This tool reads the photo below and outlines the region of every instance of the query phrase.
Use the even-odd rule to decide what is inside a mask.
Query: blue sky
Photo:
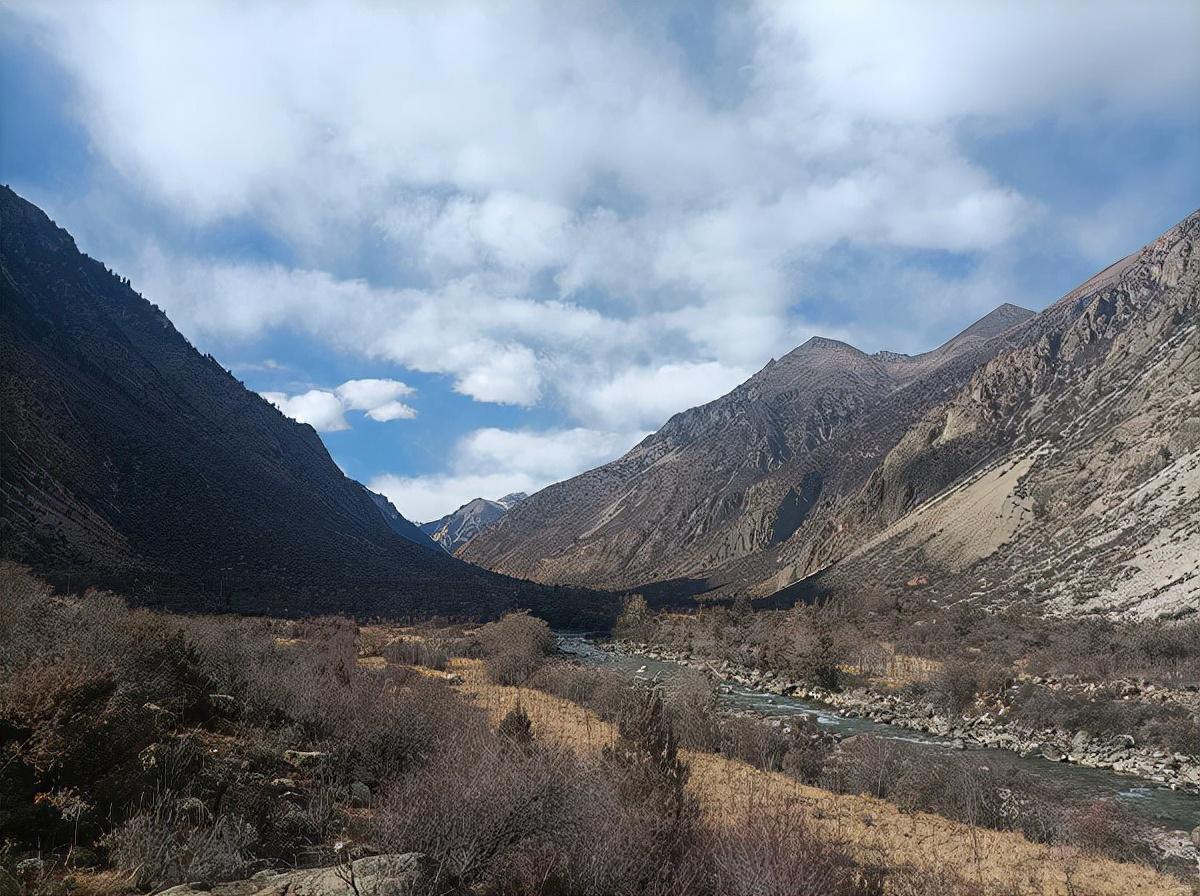
[[[1194,3],[614,4],[0,2],[0,178],[39,205],[168,314],[186,336],[291,415],[315,425],[345,472],[387,493],[411,519],[433,519],[473,497],[532,490],[618,456],[674,412],[716,397],[814,334],[844,339],[865,350],[927,350],[1006,300],[1039,310],[1092,273],[1143,244],[1200,205],[1200,5]]]

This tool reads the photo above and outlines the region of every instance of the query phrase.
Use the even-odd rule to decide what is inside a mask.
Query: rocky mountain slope
[[[704,580],[717,568],[789,540],[836,495],[856,490],[911,423],[967,380],[975,367],[1007,346],[1006,331],[1033,313],[1006,304],[936,350],[914,357],[888,352],[869,355],[841,342],[816,337],[765,368],[725,397],[679,414],[617,461],[536,493],[464,549],[463,557],[493,568],[546,581],[603,583],[606,587],[626,587],[670,579]],[[856,434],[848,448],[845,437]]]
[[[1111,267],[1023,326],[1019,347],[982,366],[953,399],[931,410],[890,452],[864,489],[840,511],[839,526],[816,551],[830,560],[846,555],[819,578],[823,587],[872,587],[898,593],[915,588],[949,599],[965,595],[998,604],[1025,597],[1060,613],[1099,612],[1147,617],[1180,617],[1200,610],[1200,215],[1196,213],[1135,255]],[[948,456],[979,459],[961,473]],[[931,500],[901,500],[910,491]],[[801,549],[792,556],[811,568]]]
[[[389,520],[364,487],[340,473],[313,428],[292,421],[187,342],[162,313],[101,264],[79,252],[70,236],[7,187],[0,189],[0,485],[3,552],[60,585],[104,585],[139,599],[183,607],[282,613],[331,612],[489,614],[514,605],[568,608],[574,596],[483,571],[400,535],[396,528],[415,527],[396,512]]]
[[[1200,357],[1197,353],[1195,239],[1200,216],[1193,215],[1144,250],[1110,267],[1037,316],[1007,304],[932,352],[912,358],[887,352],[869,356],[841,343],[812,339],[719,400],[677,415],[623,458],[534,495],[464,549],[463,557],[495,569],[548,581],[685,592],[770,594],[777,591],[932,588],[953,597],[1007,600],[1022,594],[1056,607],[1169,615],[1196,608],[1200,559],[1197,457]]]
[[[420,526],[421,533],[449,553],[454,554],[484,529],[497,521],[528,496],[523,492],[515,492],[494,501],[477,497],[444,517]]]

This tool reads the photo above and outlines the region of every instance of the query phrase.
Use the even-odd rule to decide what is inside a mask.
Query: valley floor
[[[841,795],[802,784],[784,774],[763,772],[742,762],[707,753],[683,751],[692,771],[689,785],[706,813],[719,820],[752,814],[764,806],[787,807],[826,834],[847,845],[855,857],[866,864],[909,866],[914,874],[929,880],[951,869],[975,883],[983,894],[1038,894],[1064,896],[1087,893],[1096,896],[1184,896],[1194,891],[1188,885],[1147,868],[1095,857],[1070,848],[1034,844],[1018,833],[971,827],[924,812],[903,812],[894,804],[864,796]],[[454,659],[449,669],[462,679],[457,687],[497,722],[520,704],[533,721],[535,737],[559,739],[579,751],[597,753],[617,740],[616,727],[574,703],[536,689],[499,685],[491,681],[478,660]]]

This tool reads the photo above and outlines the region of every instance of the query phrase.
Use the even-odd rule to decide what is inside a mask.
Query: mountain
[[[164,314],[98,262],[80,253],[71,237],[38,209],[6,187],[0,189],[0,529],[4,557],[26,563],[51,581],[70,587],[92,584],[112,588],[134,599],[183,607],[279,613],[346,612],[406,616],[419,614],[490,615],[516,604],[548,612],[604,604],[596,597],[545,588],[480,570],[396,533],[413,525],[340,472],[312,427],[292,421],[181,337]]]
[[[385,520],[395,533],[408,540],[434,551],[441,551],[441,546],[436,542],[418,526],[404,517],[386,497],[364,487],[364,490],[377,507]]]
[[[724,397],[678,414],[619,460],[533,494],[462,551],[464,559],[513,574],[549,582],[589,583],[617,589],[670,580],[690,580],[700,590],[714,569],[788,540],[830,496],[855,490],[911,422],[966,381],[977,366],[1003,349],[1010,326],[1033,313],[1004,305],[938,349],[914,357],[885,351],[872,356],[842,342],[817,336],[766,367]],[[839,437],[858,432],[853,448],[843,449]]]
[[[515,492],[494,501],[481,498],[471,500],[453,512],[433,522],[422,524],[420,531],[448,553],[453,554],[485,528],[497,521],[528,496],[522,492]]]
[[[497,570],[545,581],[683,594],[851,592],[867,588],[901,593],[917,587],[947,598],[969,595],[999,603],[1022,595],[1057,609],[1166,615],[1200,606],[1200,487],[1195,245],[1200,216],[1193,215],[1139,253],[1114,264],[1039,315],[1005,304],[934,351],[912,357],[886,352],[868,355],[832,339],[812,339],[715,402],[680,413],[619,460],[536,493],[464,548],[461,557]]]
[[[898,597],[914,589],[939,602],[963,596],[998,606],[1022,597],[1055,612],[1174,618],[1200,613],[1200,215],[1198,211],[1137,253],[1112,266],[1018,329],[1019,346],[982,365],[952,399],[935,407],[891,449],[866,486],[839,510],[837,531],[829,531],[816,551],[824,568],[807,581],[819,590],[875,590]],[[799,544],[776,559],[810,573],[815,566]]]

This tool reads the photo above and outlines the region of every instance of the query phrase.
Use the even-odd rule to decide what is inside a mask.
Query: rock
[[[203,884],[184,884],[162,892],[159,896],[198,896],[204,892],[214,896],[355,896],[359,894],[387,894],[391,896],[415,896],[436,893],[446,896],[461,896],[467,892],[439,876],[437,863],[424,854],[407,853],[365,857],[342,865],[254,877],[246,881],[216,884],[209,888]]]
[[[297,782],[291,778],[282,777],[274,779],[270,782],[271,786],[284,791],[294,791],[298,789]]]
[[[1084,753],[1086,750],[1091,738],[1089,733],[1081,730],[1075,733],[1071,742],[1071,751],[1075,753]]]
[[[27,879],[39,876],[44,872],[44,861],[40,858],[32,857],[21,860],[16,864],[15,868],[18,878]]]
[[[1043,742],[1038,749],[1043,757],[1052,761],[1063,761],[1065,757],[1061,750],[1056,744],[1049,742]]]
[[[956,738],[952,741],[951,745],[954,749],[961,750],[965,750],[966,746],[964,740],[961,738]]]
[[[286,750],[283,755],[284,760],[295,767],[299,768],[317,764],[325,758],[326,753],[318,751],[308,751]]]
[[[1199,825],[1193,829],[1190,836],[1193,844],[1197,849],[1200,849],[1200,825]]]

